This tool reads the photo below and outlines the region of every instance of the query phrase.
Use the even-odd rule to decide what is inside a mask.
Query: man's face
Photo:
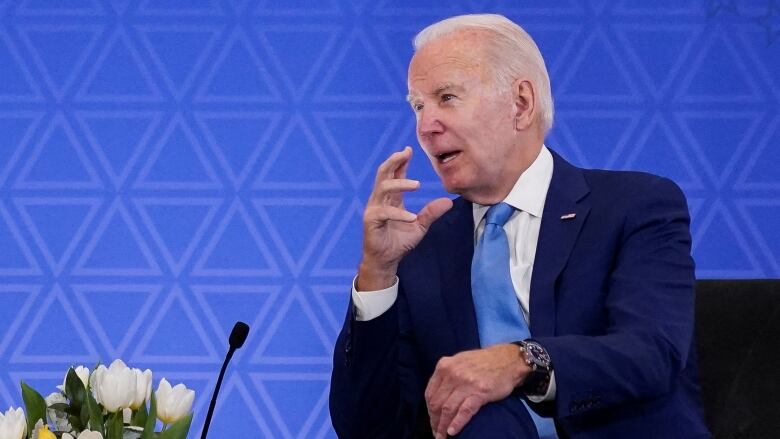
[[[472,201],[484,204],[491,204],[503,198],[519,176],[515,163],[522,162],[522,154],[514,127],[515,107],[510,87],[499,90],[489,65],[482,53],[481,41],[486,35],[478,31],[458,31],[424,45],[414,56],[410,64],[408,78],[409,100],[416,114],[418,140],[448,192],[459,194]]]

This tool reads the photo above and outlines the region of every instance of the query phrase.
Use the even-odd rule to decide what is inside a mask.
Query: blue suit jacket
[[[702,416],[693,347],[694,265],[690,255],[689,217],[684,196],[672,181],[643,173],[576,169],[554,153],[554,171],[544,208],[532,278],[530,300],[530,332],[550,353],[556,373],[557,395],[554,402],[532,405],[538,412],[555,418],[560,437],[583,438],[709,438]],[[421,242],[399,265],[399,298],[384,315],[365,323],[354,320],[352,304],[335,347],[330,406],[333,425],[341,438],[400,438],[410,436],[419,410],[424,406],[423,391],[439,359],[461,351],[480,348],[470,286],[474,228],[471,203],[457,198],[451,210],[435,223]],[[561,220],[561,215],[576,214],[573,219]]]

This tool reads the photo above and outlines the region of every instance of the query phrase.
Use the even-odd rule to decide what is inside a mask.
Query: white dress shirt
[[[530,317],[529,309],[531,279],[542,215],[546,197],[553,171],[553,159],[548,149],[544,145],[538,156],[528,169],[521,175],[504,201],[516,209],[504,226],[510,246],[510,276],[523,314],[530,327]],[[361,321],[368,321],[380,316],[394,304],[398,293],[398,279],[387,289],[369,292],[358,292],[355,287],[355,278],[352,289],[352,300],[356,310],[356,320]],[[475,227],[474,240],[475,246],[484,229],[484,218],[490,206],[473,204],[473,214]],[[555,396],[555,382],[554,373],[547,394],[543,397],[533,398],[534,401],[552,400]]]

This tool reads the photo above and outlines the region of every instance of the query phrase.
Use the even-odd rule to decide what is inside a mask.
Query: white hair
[[[554,108],[549,77],[544,60],[537,46],[529,34],[518,25],[502,15],[492,14],[470,14],[448,18],[428,26],[414,37],[413,44],[415,52],[427,44],[444,36],[463,29],[475,29],[489,31],[494,36],[486,40],[485,51],[493,66],[497,84],[501,86],[509,86],[519,77],[528,76],[535,87],[542,128],[545,133],[552,127]]]

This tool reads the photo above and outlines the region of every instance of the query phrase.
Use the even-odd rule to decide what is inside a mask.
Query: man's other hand
[[[513,344],[501,344],[482,349],[462,352],[450,357],[444,357],[440,359],[425,391],[425,397],[433,432],[437,439],[458,434],[483,405],[506,398],[523,381],[530,371],[530,367],[526,365],[521,356],[519,347]]]
[[[419,189],[420,184],[417,180],[406,179],[406,174],[413,150],[407,146],[404,150],[391,155],[378,169],[373,189],[366,206],[363,219],[364,228],[362,257],[358,274],[357,287],[358,291],[372,291],[384,289],[392,285],[394,281],[398,264],[403,256],[416,246],[423,238],[432,223],[452,207],[452,201],[447,198],[441,198],[430,201],[417,215],[405,210],[402,193]]]

